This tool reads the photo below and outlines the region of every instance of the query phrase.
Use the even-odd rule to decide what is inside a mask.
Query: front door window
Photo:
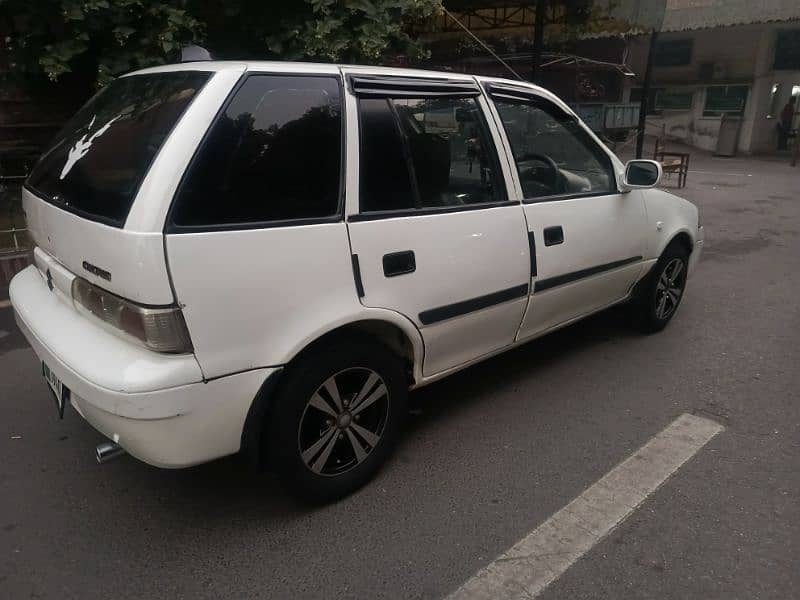
[[[561,196],[611,194],[617,191],[613,167],[607,154],[599,147],[575,118],[555,105],[543,99],[530,100],[510,100],[495,98],[495,104],[500,115],[516,163],[525,200]]]

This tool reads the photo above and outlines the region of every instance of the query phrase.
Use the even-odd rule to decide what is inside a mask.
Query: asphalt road
[[[620,310],[612,310],[489,361],[412,395],[416,407],[394,458],[368,488],[335,505],[314,509],[294,505],[269,476],[252,476],[234,457],[184,471],[159,471],[127,457],[97,466],[92,448],[103,439],[71,411],[59,422],[35,358],[13,326],[9,309],[0,309],[0,598],[439,598],[451,591],[567,503],[683,413],[703,414],[727,427],[628,518],[546,590],[541,598],[800,598],[800,348],[800,171],[779,163],[694,157],[688,188],[681,192],[701,206],[708,247],[675,321],[661,334],[645,337],[630,331]]]

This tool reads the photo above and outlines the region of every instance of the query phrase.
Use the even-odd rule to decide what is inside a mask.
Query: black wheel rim
[[[298,449],[302,460],[306,467],[317,475],[330,477],[340,475],[356,467],[363,462],[379,443],[384,432],[389,410],[389,396],[386,384],[376,372],[366,368],[358,367],[343,370],[326,379],[307,401],[298,428]]]
[[[686,278],[686,269],[684,260],[680,258],[674,258],[667,262],[659,277],[656,287],[655,300],[655,316],[660,320],[667,320],[673,315],[679,304],[684,290]]]

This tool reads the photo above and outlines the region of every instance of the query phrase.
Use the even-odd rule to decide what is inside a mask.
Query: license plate
[[[59,418],[63,419],[64,409],[70,398],[70,391],[43,361],[42,364],[42,373],[49,386],[53,392],[55,397],[59,416]]]

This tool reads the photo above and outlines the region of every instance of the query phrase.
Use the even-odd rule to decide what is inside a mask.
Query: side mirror
[[[651,188],[657,185],[660,181],[663,173],[661,165],[659,162],[652,160],[631,160],[626,165],[624,181],[624,186],[628,189],[642,189]]]

